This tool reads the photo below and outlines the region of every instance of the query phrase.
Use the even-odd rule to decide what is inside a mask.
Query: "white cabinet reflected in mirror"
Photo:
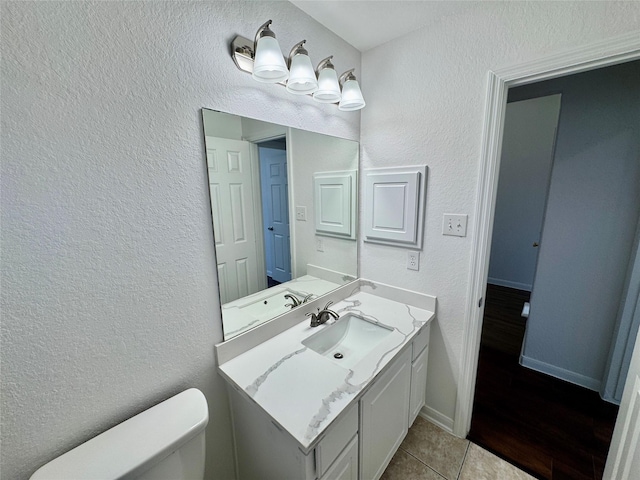
[[[304,316],[304,301],[317,298],[358,277],[356,236],[358,147],[356,142],[211,110],[202,109],[203,122],[220,297],[222,308],[224,339],[229,339],[295,308]],[[324,178],[322,203],[318,204],[318,178]]]

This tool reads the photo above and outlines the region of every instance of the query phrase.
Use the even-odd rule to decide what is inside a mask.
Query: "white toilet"
[[[205,428],[208,422],[208,407],[205,397],[199,390],[192,388],[172,397],[93,438],[46,464],[39,469],[31,476],[31,480],[51,480],[90,479],[113,480],[117,479],[156,480],[202,480],[204,475],[205,445]]]

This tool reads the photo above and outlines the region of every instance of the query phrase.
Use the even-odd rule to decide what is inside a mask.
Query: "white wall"
[[[305,97],[292,97],[281,87],[260,85],[235,67],[229,55],[229,43],[236,33],[251,37],[259,25],[270,18],[283,50],[304,38],[315,60],[334,53],[337,70],[359,67],[360,54],[287,2],[2,2],[1,36],[2,60],[2,269],[2,421],[1,476],[7,479],[27,479],[39,466],[102,431],[185,388],[194,386],[206,393],[211,413],[207,436],[207,478],[228,479],[234,476],[229,412],[224,382],[216,373],[213,348],[222,338],[214,253],[200,108],[207,107],[357,140],[359,136],[359,113],[341,113],[333,105],[320,105]]]
[[[223,116],[219,113],[208,109],[203,109],[202,112],[204,134],[207,136],[237,140],[242,140],[243,129],[241,119],[241,117],[230,115]]]
[[[291,255],[295,258],[294,278],[306,274],[307,263],[355,276],[357,272],[357,241],[325,236],[315,236],[314,192],[313,173],[318,172],[325,172],[349,170],[356,170],[358,166],[358,144],[346,139],[322,136],[296,129],[291,129],[287,146],[289,158],[295,159],[290,167],[291,194],[290,207],[294,213],[297,206],[306,206],[307,221],[294,220],[291,224],[292,238],[296,241]],[[316,238],[323,242],[323,252],[316,251]]]
[[[241,117],[240,119],[242,126],[242,135],[243,139],[250,141],[263,140],[267,138],[280,137],[284,137],[286,134],[287,128],[281,125],[266,122],[246,117]]]
[[[506,109],[499,177],[493,228],[488,278],[489,283],[530,291],[533,285],[538,249],[532,245],[540,242],[554,151],[556,132],[560,109],[561,95],[550,95],[531,99],[508,103]]]
[[[403,249],[361,243],[361,276],[435,295],[438,299],[438,318],[432,329],[427,390],[427,410],[450,425],[454,415],[462,349],[466,298],[470,266],[471,236],[463,238],[441,236],[442,214],[447,213],[473,213],[475,206],[488,70],[515,64],[633,30],[640,26],[640,3],[593,2],[477,2],[470,5],[468,11],[444,18],[425,29],[413,32],[364,53],[361,87],[368,103],[362,114],[362,168],[426,163],[429,167],[424,247],[418,273],[406,270],[406,253]],[[469,232],[474,231],[476,219],[470,216]]]
[[[519,88],[519,95],[529,96],[548,91],[562,91],[563,99],[558,130],[556,150],[536,276],[531,298],[531,310],[528,320],[522,362],[526,365],[595,390],[599,389],[605,370],[640,213],[640,60],[574,76]]]

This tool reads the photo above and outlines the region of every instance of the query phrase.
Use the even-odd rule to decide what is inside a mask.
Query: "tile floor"
[[[458,438],[446,432],[423,418],[418,417],[380,480],[535,480],[531,476],[505,461],[467,440]]]

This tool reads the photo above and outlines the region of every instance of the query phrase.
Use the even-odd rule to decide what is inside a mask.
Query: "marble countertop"
[[[328,426],[349,406],[353,404],[383,369],[418,333],[435,315],[435,297],[429,297],[433,302],[432,311],[376,295],[376,285],[369,282],[361,285],[348,297],[330,307],[340,315],[350,312],[391,328],[392,332],[388,335],[353,367],[348,369],[304,346],[301,341],[329,326],[332,322],[312,329],[304,311],[299,310],[300,322],[283,332],[254,347],[219,366],[219,370],[225,379],[263,408],[266,413],[298,442],[301,449],[306,452],[312,449]],[[397,295],[399,300],[405,300],[411,295]],[[397,298],[387,292],[386,297]]]

